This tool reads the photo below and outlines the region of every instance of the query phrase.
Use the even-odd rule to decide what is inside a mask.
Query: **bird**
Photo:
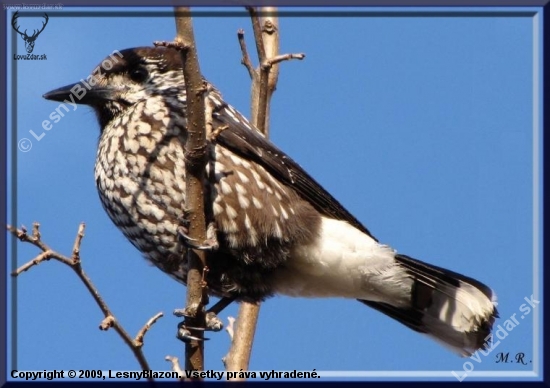
[[[498,315],[496,292],[480,281],[397,252],[389,245],[382,243],[358,220],[297,163],[258,131],[245,117],[223,99],[221,92],[203,77],[205,98],[210,109],[210,131],[207,135],[207,163],[204,180],[205,194],[205,211],[210,237],[215,240],[205,252],[208,271],[205,279],[209,294],[221,298],[227,304],[233,301],[261,302],[275,295],[311,298],[333,297],[354,299],[425,335],[463,357],[489,346],[492,327]],[[94,174],[100,201],[111,220],[131,243],[155,266],[184,285],[187,277],[186,252],[192,242],[184,238],[186,217],[185,144],[187,137],[186,89],[180,52],[172,47],[144,46],[115,51],[104,59],[87,78],[43,94],[44,99],[88,105],[95,111],[100,128]]]

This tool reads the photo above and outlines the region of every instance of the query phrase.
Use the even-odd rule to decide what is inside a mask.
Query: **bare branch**
[[[248,53],[246,43],[244,37],[244,31],[243,29],[239,29],[237,33],[238,37],[239,44],[241,49],[242,56],[241,63],[245,66],[249,73],[251,79],[254,80],[254,78],[258,76],[256,71],[253,66]]]
[[[33,238],[37,241],[40,241],[41,235],[39,229],[39,223],[35,222],[33,224],[33,230],[32,234]]]
[[[44,245],[40,239],[39,224],[37,223],[33,223],[33,229],[32,236],[27,235],[27,230],[23,225],[20,230],[7,224],[7,229],[22,242],[28,242],[37,247],[43,251],[47,251],[49,248],[45,245]]]
[[[297,53],[295,54],[284,54],[280,55],[267,59],[265,63],[262,65],[265,66],[270,67],[283,61],[285,61],[295,59],[302,60],[306,57],[304,53]]]
[[[137,347],[142,347],[144,343],[143,341],[145,335],[156,322],[157,321],[162,317],[163,317],[163,313],[159,312],[148,321],[139,331],[134,339],[134,345]]]
[[[228,319],[228,327],[227,325],[226,330],[231,340],[232,341],[233,341],[234,335],[234,326],[236,319],[233,317],[229,316]]]
[[[232,338],[232,342],[230,350],[223,360],[227,371],[231,371],[248,370],[250,358],[259,312],[260,304],[245,303],[241,303],[239,310],[238,319]],[[230,380],[245,380],[238,378],[233,378]]]
[[[206,237],[206,224],[204,210],[204,193],[203,180],[206,163],[206,132],[205,101],[203,80],[199,65],[194,36],[192,21],[189,7],[175,7],[177,35],[174,42],[182,44],[186,48],[181,51],[187,99],[187,110],[188,136],[186,144],[185,164],[186,186],[186,204],[190,220],[189,236],[197,241],[204,241]],[[207,299],[206,292],[203,281],[203,271],[206,261],[205,252],[188,249],[188,267],[186,312],[185,325],[192,327],[205,327],[205,321],[204,304]],[[204,348],[203,341],[192,340],[186,343],[186,370],[204,370]],[[203,339],[203,331],[195,330],[192,336]]]
[[[217,138],[221,133],[229,128],[229,126],[228,125],[225,125],[221,126],[212,131],[208,137],[209,141],[214,142],[215,142]]]
[[[246,8],[250,15],[255,39],[258,56],[260,60],[266,58],[265,48],[263,43],[261,23],[260,22],[260,18],[257,11],[254,7],[246,7]]]
[[[166,356],[165,359],[166,361],[171,362],[172,366],[172,370],[176,372],[180,375],[180,380],[183,381],[184,379],[184,374],[179,364],[179,360],[177,357],[171,356]]]
[[[252,122],[256,128],[267,136],[266,128],[266,124],[268,97],[268,77],[270,69],[265,67],[260,66],[258,83],[254,80],[252,92],[253,97],[252,108]],[[246,7],[251,17],[254,34],[259,61],[260,64],[264,63],[267,58],[263,40],[261,22],[257,10],[253,7]]]
[[[80,248],[84,234],[85,224],[83,223],[82,222],[79,226],[76,238],[73,247],[72,253],[72,257],[73,261],[80,261]]]
[[[35,258],[21,266],[14,271],[13,271],[11,275],[15,277],[22,273],[28,270],[34,266],[38,265],[43,261],[50,260],[52,257],[53,252],[51,251],[46,251],[36,256]],[[58,260],[63,261],[60,257]],[[70,265],[72,265],[68,263],[64,264]]]
[[[271,97],[276,88],[278,77],[278,64],[284,60],[297,59],[303,59],[304,54],[295,54],[279,55],[279,27],[276,7],[265,7],[261,9],[261,14],[266,16],[260,19],[257,10],[252,7],[246,7],[251,17],[260,65],[257,70],[253,69],[244,42],[244,33],[240,29],[238,36],[243,58],[242,62],[247,68],[252,79],[251,118],[255,127],[267,137],[269,136],[269,114]],[[248,369],[257,320],[259,314],[260,304],[254,304],[243,302],[240,307],[236,328],[233,330],[233,321],[230,320],[230,326],[227,330],[232,340],[231,348],[223,360],[227,370],[231,371]]]
[[[273,7],[262,7],[262,14],[266,15],[262,19],[262,37],[265,49],[265,61],[260,62],[263,71],[267,71],[267,96],[266,111],[265,134],[269,134],[270,101],[277,84],[279,72],[278,62],[272,62],[272,58],[276,57],[280,51],[280,44],[279,23],[277,15],[277,8]],[[265,69],[265,65],[272,68],[269,70]]]
[[[15,277],[46,260],[54,259],[68,266],[73,270],[83,283],[90,293],[103,313],[105,317],[98,327],[102,330],[107,330],[112,327],[129,347],[143,370],[150,370],[149,365],[140,347],[135,345],[133,340],[123,327],[117,320],[102,297],[97,289],[82,268],[80,258],[80,246],[84,235],[85,223],[80,223],[73,247],[71,258],[61,254],[53,250],[46,244],[41,239],[40,227],[39,223],[33,223],[32,236],[28,236],[26,228],[18,229],[9,225],[7,227],[9,232],[23,242],[29,243],[43,251],[34,258],[13,271],[11,275]]]

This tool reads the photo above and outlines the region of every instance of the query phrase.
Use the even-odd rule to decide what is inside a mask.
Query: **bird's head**
[[[113,52],[100,63],[85,80],[55,89],[43,95],[45,99],[63,102],[69,102],[88,105],[94,108],[102,127],[118,115],[123,113],[137,103],[144,101],[154,96],[161,94],[169,98],[176,97],[180,100],[185,99],[185,87],[182,69],[181,54],[176,50],[171,48],[155,47],[140,47]]]

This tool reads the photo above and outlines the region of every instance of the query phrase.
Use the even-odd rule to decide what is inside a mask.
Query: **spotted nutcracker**
[[[212,130],[219,133],[209,141],[205,187],[207,218],[211,221],[218,247],[207,251],[208,276],[206,280],[211,294],[230,300],[259,301],[278,293],[298,297],[334,297],[353,298],[393,318],[412,329],[426,334],[465,357],[485,345],[496,316],[495,295],[491,289],[477,280],[397,253],[390,246],[382,244],[352,215],[295,162],[261,134],[237,111],[223,100],[220,93],[207,81],[207,98],[212,108]],[[95,167],[95,178],[101,201],[111,219],[137,249],[158,268],[185,284],[186,272],[180,229],[185,215],[184,147],[186,140],[186,95],[180,53],[170,48],[142,47],[124,50],[106,58],[87,80],[51,91],[43,95],[46,99],[91,105],[96,112],[101,131]]]

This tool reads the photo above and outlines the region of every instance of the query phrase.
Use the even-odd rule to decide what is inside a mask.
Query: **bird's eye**
[[[131,71],[129,75],[132,81],[139,83],[143,82],[148,76],[148,73],[146,69],[141,67]]]

